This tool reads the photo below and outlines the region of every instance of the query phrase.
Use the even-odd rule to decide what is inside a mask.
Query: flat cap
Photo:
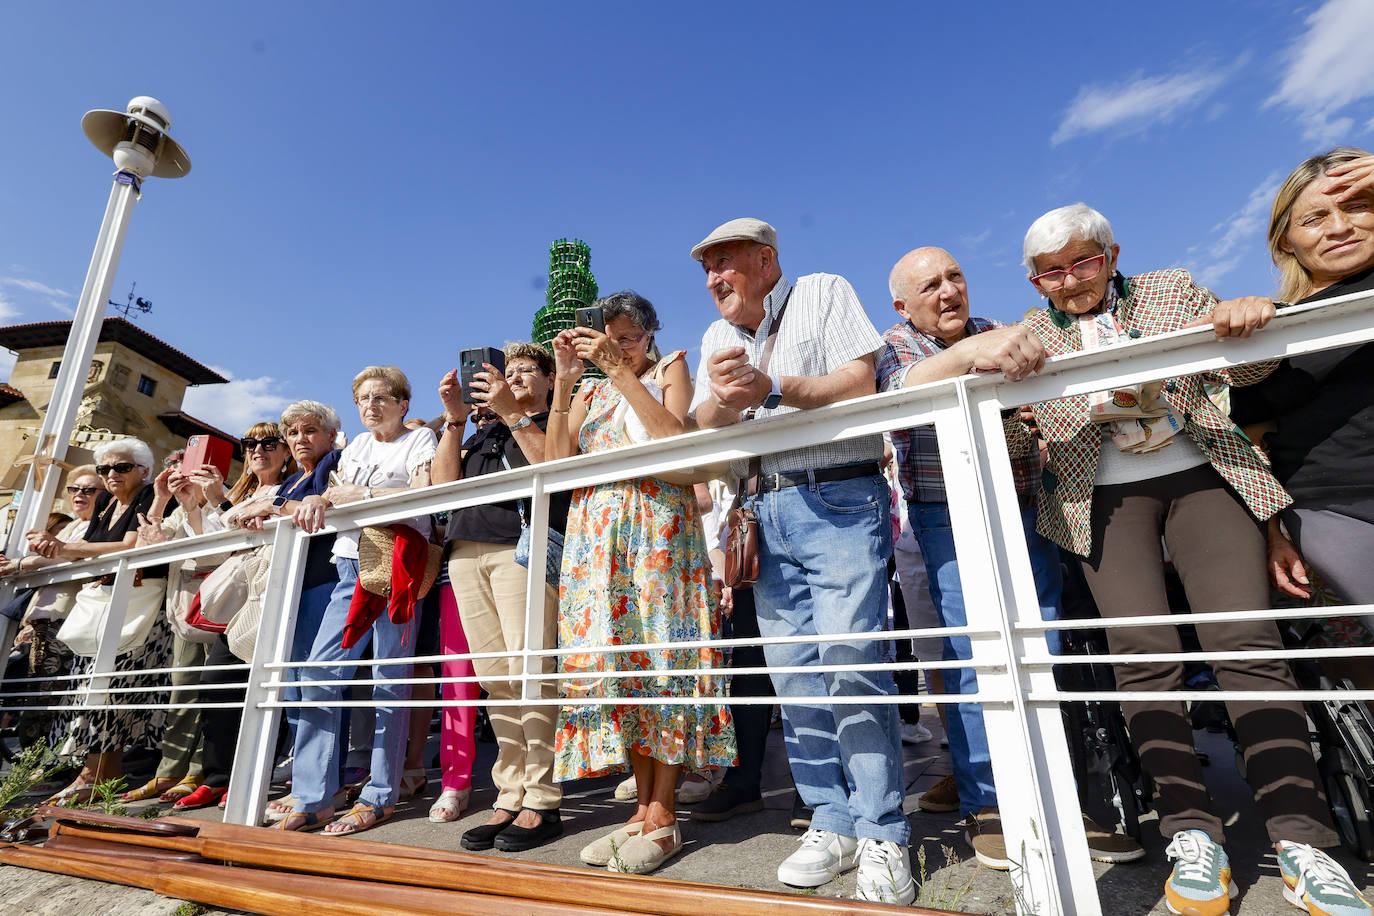
[[[700,261],[705,250],[717,244],[730,241],[743,240],[754,241],[777,249],[777,232],[771,225],[761,220],[746,217],[731,220],[719,226],[691,249],[691,258]]]

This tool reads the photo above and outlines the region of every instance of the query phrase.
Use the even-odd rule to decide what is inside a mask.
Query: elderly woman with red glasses
[[[135,547],[141,516],[161,515],[166,506],[157,505],[151,478],[155,460],[149,445],[136,438],[124,438],[101,444],[95,450],[96,472],[105,482],[106,491],[96,494],[92,517],[82,540],[67,543],[43,530],[26,533],[30,551],[46,558],[78,561]],[[90,799],[96,783],[121,776],[124,749],[129,746],[159,748],[165,717],[164,710],[112,708],[97,711],[82,709],[77,715],[60,717],[53,729],[59,756],[84,759],[84,766],[74,781],[48,801],[58,805],[82,803]],[[126,620],[147,620],[147,630],[131,633],[126,625],[114,669],[119,672],[165,667],[171,656],[172,633],[161,607],[166,589],[166,565],[144,568],[131,590]],[[77,599],[77,608],[57,635],[80,656],[72,673],[79,676],[91,672],[94,650],[68,628],[78,618],[83,602],[110,602],[112,586],[98,579],[82,587]],[[155,687],[165,682],[159,674],[117,677],[115,687]],[[139,694],[139,704],[165,703],[165,694]]]
[[[1291,501],[1260,453],[1210,397],[1204,384],[1245,385],[1260,381],[1274,368],[1271,362],[1034,404],[1034,419],[1049,448],[1039,498],[1039,530],[1077,557],[1102,617],[1168,615],[1161,541],[1166,547],[1194,612],[1260,609],[1269,607],[1265,536],[1259,525]],[[1156,271],[1128,277],[1116,270],[1119,250],[1106,217],[1082,203],[1048,212],[1031,225],[1024,240],[1024,261],[1030,281],[1049,302],[1023,319],[1053,355],[1095,350],[1194,325],[1211,324],[1217,337],[1247,337],[1274,317],[1274,304],[1260,297],[1220,301],[1182,270]],[[1193,746],[1191,723],[1177,699],[1123,703],[1133,741],[1158,787],[1156,806],[1174,866],[1165,891],[1172,912],[1224,912],[1234,890],[1224,849],[1224,827],[1211,802]],[[1326,846],[1339,842],[1322,795],[1300,701],[1246,700],[1227,703],[1271,840]],[[1296,686],[1285,660],[1243,658],[1210,661],[1224,691],[1284,691]],[[1258,620],[1196,626],[1204,650],[1282,650],[1275,622]],[[1169,625],[1108,629],[1112,654],[1181,653],[1178,631]],[[1182,689],[1181,662],[1116,664],[1117,689],[1140,692]]]

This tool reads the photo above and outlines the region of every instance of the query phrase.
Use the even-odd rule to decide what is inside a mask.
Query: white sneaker
[[[869,838],[859,840],[857,857],[859,862],[858,869],[856,899],[860,900],[908,905],[915,901],[916,889],[910,870],[908,848],[892,842]]]
[[[632,774],[616,786],[613,795],[615,799],[624,801],[637,799],[637,785],[635,776]]]
[[[840,874],[854,868],[859,843],[857,839],[814,828],[806,831],[801,840],[800,848],[781,863],[778,869],[778,881],[788,885],[798,887],[815,887],[825,884]]]
[[[918,744],[933,739],[933,734],[921,724],[917,723],[901,723],[900,728],[901,743],[910,744]]]

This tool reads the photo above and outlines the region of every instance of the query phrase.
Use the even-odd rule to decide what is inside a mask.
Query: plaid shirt
[[[891,433],[903,493],[909,502],[943,503],[947,501],[935,428],[932,424],[908,429],[893,429]],[[885,348],[877,365],[877,384],[880,391],[901,390],[910,367],[926,358],[939,354],[949,346],[943,340],[921,332],[908,321],[903,321],[883,333]],[[1017,491],[1024,504],[1036,494],[1041,470],[1038,449],[1032,448],[1018,456],[1013,448],[1011,462]],[[971,317],[964,328],[971,335],[1006,326],[997,320]]]

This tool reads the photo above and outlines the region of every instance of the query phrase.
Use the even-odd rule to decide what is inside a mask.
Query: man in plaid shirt
[[[915,248],[893,267],[889,282],[894,308],[904,319],[883,334],[886,346],[876,369],[879,390],[894,390],[980,371],[1002,371],[1010,381],[1021,380],[1043,367],[1045,350],[1039,339],[1025,327],[970,316],[966,280],[957,262],[941,248]],[[927,566],[932,597],[945,627],[965,626],[967,622],[935,429],[927,426],[891,432],[901,485],[908,502],[910,521]],[[969,703],[950,707],[947,728],[954,773],[918,798],[919,808],[936,811],[959,810],[967,819],[969,839],[980,861],[992,868],[1010,868],[997,815],[997,800],[981,706]],[[1040,455],[1034,450],[1011,461],[1043,619],[1058,619],[1062,584],[1057,547],[1037,532],[1035,503],[1040,477]],[[1097,829],[1088,829],[1089,846],[1096,860],[1124,861],[1144,853],[1137,844]],[[976,693],[976,676],[970,668],[944,671],[945,690],[952,693]],[[968,659],[972,653],[968,636],[944,638],[944,659]],[[1057,639],[1050,633],[1051,651],[1058,651]]]

